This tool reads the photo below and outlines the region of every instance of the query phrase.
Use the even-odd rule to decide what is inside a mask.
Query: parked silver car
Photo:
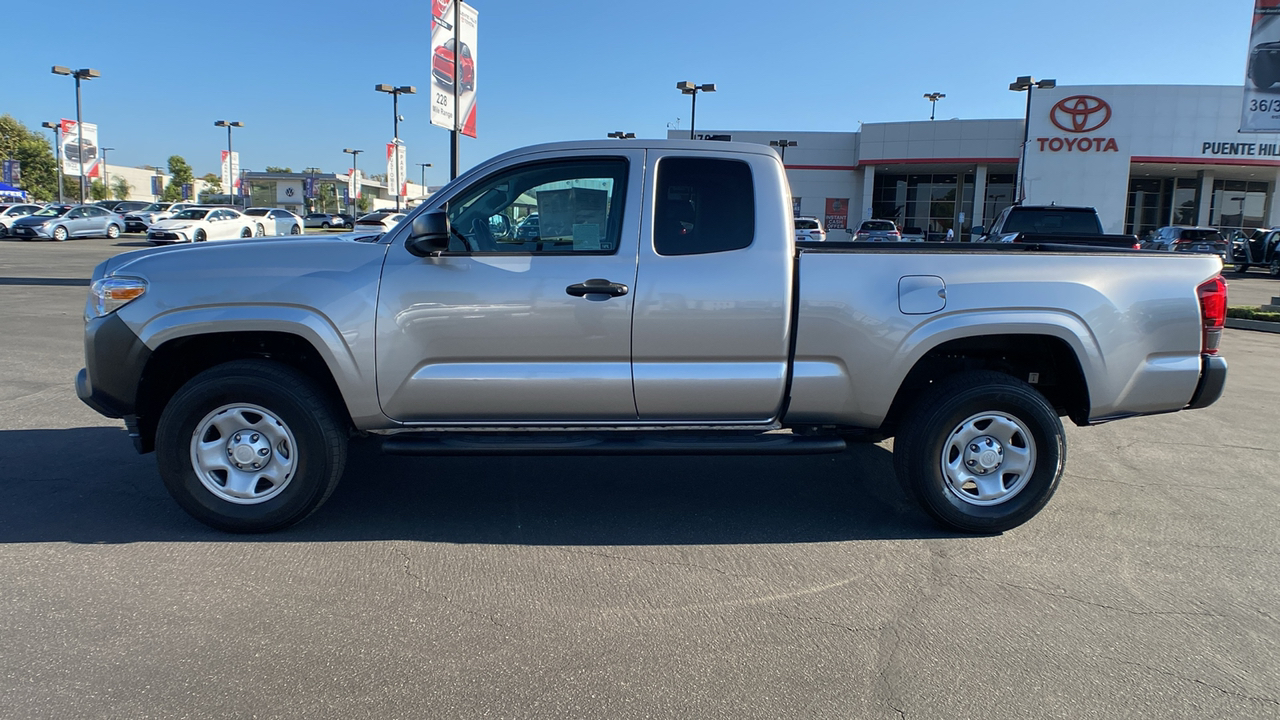
[[[11,235],[25,239],[50,239],[64,241],[71,237],[105,237],[114,239],[119,237],[125,226],[124,217],[93,205],[49,205],[33,214],[16,220],[11,229]]]
[[[303,220],[305,227],[327,229],[331,227],[347,227],[347,222],[341,215],[325,213],[311,213],[304,216]]]

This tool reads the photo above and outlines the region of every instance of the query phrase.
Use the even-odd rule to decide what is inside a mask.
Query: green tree
[[[290,167],[282,167],[267,165],[264,172],[273,173],[291,173],[293,172]]]
[[[163,200],[173,202],[181,200],[181,189],[184,184],[189,184],[194,182],[193,172],[189,164],[180,155],[173,155],[168,158],[168,169],[170,177],[170,181],[164,189]]]
[[[371,206],[371,202],[369,196],[361,196],[357,202],[357,207],[361,213],[368,213]]]
[[[200,178],[200,179],[206,183],[208,192],[214,194],[220,194],[222,191],[222,187],[221,178],[217,175],[213,173],[208,173]]]
[[[118,175],[111,181],[111,188],[114,198],[118,200],[125,200],[133,189],[132,185],[122,176]]]
[[[97,179],[91,181],[89,188],[89,193],[92,200],[99,201],[108,199],[108,189],[105,183],[101,180],[95,180]]]
[[[0,158],[15,159],[20,162],[22,179],[21,186],[39,200],[54,200],[58,198],[57,185],[57,168],[51,145],[48,139],[41,134],[29,130],[20,122],[8,114],[0,115]]]

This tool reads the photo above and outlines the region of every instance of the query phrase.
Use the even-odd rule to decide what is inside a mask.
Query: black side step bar
[[[466,456],[663,455],[673,456],[706,455],[805,455],[839,453],[848,449],[845,440],[835,436],[801,436],[781,433],[740,435],[712,434],[707,435],[620,431],[607,433],[551,434],[542,437],[540,433],[498,434],[403,433],[387,436],[382,445],[382,452],[391,455],[424,456]]]

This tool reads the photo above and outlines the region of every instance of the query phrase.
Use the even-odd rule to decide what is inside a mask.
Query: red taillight
[[[1200,285],[1197,289],[1202,315],[1203,332],[1202,337],[1202,354],[1218,354],[1223,328],[1225,324],[1227,301],[1227,285],[1220,275]]]

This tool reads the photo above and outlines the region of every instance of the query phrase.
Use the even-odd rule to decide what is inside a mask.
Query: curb
[[[1273,333],[1280,333],[1280,323],[1276,322],[1262,321],[1228,317],[1226,320],[1226,327],[1231,328],[1242,329]]]

